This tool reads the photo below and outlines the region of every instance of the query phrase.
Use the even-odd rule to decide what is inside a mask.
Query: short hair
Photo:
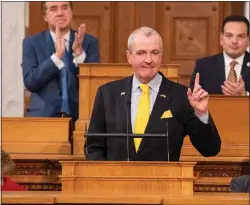
[[[9,154],[2,150],[1,151],[1,164],[2,174],[3,176],[9,174],[13,172],[15,168],[15,164],[13,160],[11,158]]]
[[[147,37],[149,37],[153,35],[157,35],[160,39],[160,44],[162,48],[163,46],[163,44],[162,39],[158,32],[151,28],[147,27],[142,27],[138,28],[131,33],[128,39],[128,43],[127,46],[129,51],[133,50],[132,49],[132,46],[134,42],[134,40],[136,36],[138,33],[142,33]]]
[[[246,24],[247,30],[247,35],[249,35],[249,27],[250,27],[248,19],[244,16],[240,15],[229,15],[231,16],[227,16],[223,21],[222,29],[222,33],[224,33],[224,28],[226,23],[231,22],[242,22]]]
[[[43,15],[45,14],[47,9],[46,5],[47,4],[45,3],[49,1],[43,1],[41,3],[41,11]],[[73,6],[72,1],[68,1],[71,9],[73,8]]]

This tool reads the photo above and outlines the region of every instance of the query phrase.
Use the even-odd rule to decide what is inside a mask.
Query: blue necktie
[[[71,114],[69,105],[68,92],[68,78],[67,80],[68,75],[69,59],[68,53],[66,47],[65,50],[63,57],[64,67],[62,68],[60,73],[61,79],[62,97],[62,104],[61,111],[67,113],[69,115]]]

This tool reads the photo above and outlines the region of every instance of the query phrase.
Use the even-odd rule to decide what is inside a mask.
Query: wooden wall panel
[[[111,40],[111,33],[112,29],[111,24],[112,4],[111,2],[74,2],[73,5],[73,18],[74,20],[72,26],[75,30],[78,28],[80,24],[85,23],[86,25],[86,33],[88,33],[98,38],[99,41],[100,57],[101,62],[108,62],[112,61],[111,56],[112,41]]]
[[[118,2],[120,3],[116,3],[115,8],[114,14],[115,24],[114,23],[115,29],[114,31],[115,35],[113,40],[114,42],[114,51],[113,56],[114,54],[114,61],[112,62],[121,63],[127,63],[126,53],[127,47],[127,43],[128,37],[132,31],[133,31],[136,26],[136,3],[132,2]]]
[[[42,31],[47,29],[47,24],[44,22],[41,11],[41,2],[29,2],[29,22],[28,35],[31,35]]]
[[[157,30],[163,38],[164,46],[164,55],[162,63],[167,64],[180,64],[180,83],[187,85],[189,84],[190,76],[193,70],[195,61],[198,58],[215,54],[221,51],[219,43],[219,37],[222,21],[225,16],[230,14],[237,10],[238,15],[241,9],[236,8],[241,8],[243,4],[236,2],[73,2],[73,14],[74,22],[72,26],[75,28],[81,23],[86,23],[87,32],[94,35],[99,39],[101,60],[102,63],[127,63],[126,52],[128,35],[135,29],[141,26],[148,26]],[[40,6],[40,2],[30,2],[30,24],[29,33],[34,34],[47,28],[41,16]]]
[[[180,64],[180,68],[179,73],[181,77],[180,83],[184,83],[182,76],[186,76],[188,82],[185,82],[186,86],[189,82],[190,76],[194,68],[195,60],[198,58],[218,53],[219,51],[219,34],[220,32],[219,23],[221,20],[219,17],[219,13],[220,7],[219,3],[203,2],[166,2],[163,6],[164,10],[163,19],[164,24],[161,25],[163,33],[162,33],[164,44],[164,50],[166,54],[164,57],[164,63],[176,63]]]

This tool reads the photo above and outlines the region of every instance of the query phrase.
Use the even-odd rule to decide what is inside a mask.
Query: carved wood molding
[[[61,191],[61,182],[59,177],[61,174],[61,166],[59,162],[54,160],[15,160],[16,166],[16,170],[11,177],[12,177],[14,181],[21,184],[31,191]],[[229,192],[229,182],[232,177],[236,177],[245,174],[246,172],[247,163],[241,162],[198,162],[194,169],[194,174],[197,178],[194,185],[194,192]]]

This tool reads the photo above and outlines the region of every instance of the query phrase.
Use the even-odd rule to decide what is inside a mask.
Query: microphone
[[[168,126],[169,128],[168,123],[168,119],[166,122],[166,129],[167,127],[166,133],[167,147],[167,161],[169,162],[170,159],[169,154],[169,130]]]
[[[127,161],[130,161],[130,157],[129,146],[129,116],[131,101],[129,98],[129,96],[128,96],[126,104],[127,105],[126,120],[126,144],[127,148],[126,146],[127,152]]]

